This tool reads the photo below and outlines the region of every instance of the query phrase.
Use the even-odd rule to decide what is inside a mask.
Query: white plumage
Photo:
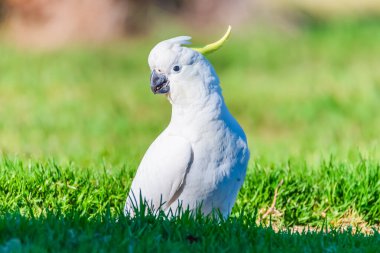
[[[200,53],[190,48],[182,47],[183,44],[189,44],[191,37],[182,36],[161,42],[154,47],[149,56],[149,65],[152,71],[151,82],[151,88],[154,93],[161,93],[166,95],[172,105],[172,113],[171,120],[168,126],[151,145],[144,156],[139,166],[126,201],[125,213],[133,213],[133,208],[140,205],[140,196],[155,209],[160,208],[166,211],[176,211],[178,205],[193,210],[200,206],[203,213],[208,214],[214,209],[218,209],[225,216],[229,215],[245,177],[249,154],[245,133],[228,110],[223,98],[219,84],[219,80],[213,68],[207,59]]]

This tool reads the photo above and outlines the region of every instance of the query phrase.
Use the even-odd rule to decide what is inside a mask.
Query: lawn
[[[118,251],[139,252],[154,249],[158,251],[259,252],[275,251],[305,252],[376,252],[380,246],[380,234],[370,228],[378,229],[380,222],[380,116],[380,21],[375,20],[345,21],[316,24],[285,30],[271,27],[246,29],[246,33],[236,32],[222,50],[209,57],[219,75],[227,105],[246,131],[252,155],[246,179],[230,218],[224,222],[199,216],[170,219],[163,216],[142,215],[124,218],[121,213],[127,192],[137,166],[146,149],[170,121],[170,106],[164,97],[154,96],[149,89],[150,72],[147,65],[147,54],[156,42],[182,33],[170,32],[140,40],[123,41],[100,47],[75,46],[48,52],[40,52],[18,49],[5,42],[0,44],[0,187],[0,252],[29,252],[58,251],[105,252]],[[271,205],[275,189],[281,180],[276,206],[277,214],[258,222],[263,212]],[[195,44],[208,43],[212,38],[193,36]],[[286,228],[298,227],[294,234]],[[342,232],[340,227],[353,226]],[[273,228],[262,227],[270,222]]]

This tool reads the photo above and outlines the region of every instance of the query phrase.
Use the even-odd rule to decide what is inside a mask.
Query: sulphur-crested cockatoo
[[[219,41],[202,48],[188,48],[181,45],[190,44],[191,37],[182,36],[163,41],[157,44],[150,53],[148,62],[151,70],[150,86],[154,94],[164,94],[172,105],[172,113],[171,120],[168,126],[151,145],[144,156],[139,166],[126,201],[125,212],[133,215],[134,209],[140,207],[142,200],[155,210],[159,209],[175,213],[179,206],[183,209],[195,210],[199,208],[204,214],[208,214],[217,208],[223,216],[228,216],[232,208],[245,177],[249,154],[245,133],[229,111],[224,101],[216,72],[204,55],[219,48],[229,36],[231,27]]]

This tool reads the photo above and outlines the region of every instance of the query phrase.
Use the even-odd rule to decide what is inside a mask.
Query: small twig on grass
[[[327,210],[331,207],[327,207],[326,209],[321,212],[321,216],[323,219],[326,218],[327,214]]]
[[[266,218],[268,216],[273,214],[279,216],[281,215],[281,212],[276,209],[275,207],[277,199],[278,194],[278,190],[282,185],[284,180],[282,178],[280,182],[275,189],[274,196],[272,204],[268,209],[263,215],[260,220],[260,222]]]

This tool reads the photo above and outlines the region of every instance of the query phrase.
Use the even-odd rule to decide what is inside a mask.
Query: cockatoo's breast
[[[229,213],[235,201],[236,196],[242,184],[245,177],[247,164],[249,159],[249,152],[245,134],[237,122],[230,113],[224,103],[221,95],[215,93],[215,96],[220,96],[220,103],[210,103],[211,106],[206,105],[196,110],[180,111],[177,112],[173,110],[172,120],[167,129],[167,134],[178,135],[188,140],[191,144],[193,152],[193,162],[186,177],[186,184],[179,198],[183,205],[193,208],[202,201],[202,209],[206,212],[210,212],[213,208],[217,208],[225,214]]]

